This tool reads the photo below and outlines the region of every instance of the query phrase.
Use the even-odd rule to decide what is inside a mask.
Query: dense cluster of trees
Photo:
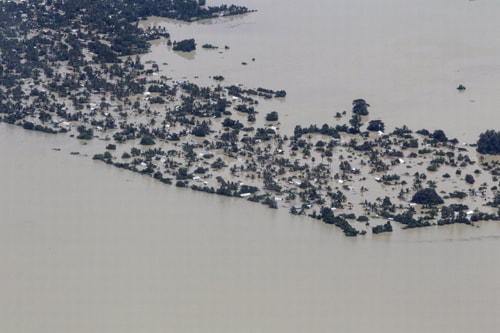
[[[332,224],[342,229],[345,235],[351,237],[352,237],[356,236],[359,232],[349,224],[349,223],[344,217],[340,216],[335,216],[331,208],[327,207],[322,207],[321,212],[320,219],[324,222],[328,224]]]
[[[391,232],[393,231],[392,226],[390,222],[390,220],[383,225],[378,225],[372,228],[372,232],[375,234],[378,234],[384,232]]]
[[[296,125],[294,129],[294,137],[298,139],[299,138],[303,135],[308,134],[318,134],[327,135],[335,139],[340,139],[339,127],[333,127],[327,124],[323,124],[320,128],[316,125],[311,125],[308,127],[303,127],[299,125]]]
[[[195,39],[188,39],[177,42],[175,41],[174,40],[173,49],[174,51],[187,52],[195,51],[196,47]]]
[[[127,15],[136,15],[140,17],[145,17],[154,15],[174,19],[186,21],[191,21],[216,17],[221,16],[244,14],[250,12],[246,7],[233,5],[209,6],[205,8],[206,2],[205,0],[167,0],[145,1],[139,1],[128,0],[124,1],[127,5]]]
[[[496,155],[500,154],[500,131],[488,130],[482,133],[481,133],[477,142],[477,151],[482,154],[487,154]]]
[[[370,120],[368,124],[367,129],[369,131],[378,131],[383,132],[385,129],[385,125],[383,121],[381,120]]]
[[[424,189],[419,190],[413,195],[412,200],[412,202],[419,204],[430,206],[432,206],[439,205],[444,203],[444,201],[437,193],[434,188],[426,188]]]
[[[370,105],[363,99],[355,99],[352,104],[353,104],[352,112],[360,116],[366,116],[369,114],[368,107],[370,107]]]
[[[270,121],[270,122],[274,121],[278,121],[279,117],[278,113],[275,111],[273,111],[269,113],[266,116],[266,121]]]

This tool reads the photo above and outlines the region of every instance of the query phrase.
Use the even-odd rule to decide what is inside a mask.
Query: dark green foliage
[[[195,174],[202,174],[206,173],[209,169],[207,168],[200,167],[196,168],[193,172]]]
[[[467,193],[462,191],[456,191],[449,193],[449,197],[451,198],[455,198],[462,199],[466,197],[467,197]]]
[[[448,224],[459,223],[470,224],[470,220],[467,217],[466,210],[468,210],[468,206],[460,204],[453,204],[449,206],[443,206],[441,209],[441,217],[438,221],[438,225],[444,225]]]
[[[470,185],[474,184],[475,180],[473,176],[471,174],[467,174],[465,177],[465,181],[469,184],[472,184]]]
[[[448,140],[448,139],[445,134],[444,131],[440,130],[435,130],[432,135],[431,137],[435,140],[439,142],[447,142]]]
[[[44,111],[40,111],[39,115],[39,119],[44,123],[50,121],[52,118],[52,116],[48,113]]]
[[[500,206],[500,192],[497,192],[495,195],[495,196],[492,202],[490,203],[489,204],[495,207],[496,207]]]
[[[210,133],[210,130],[209,123],[205,121],[203,121],[195,126],[192,130],[192,134],[198,137],[204,137]]]
[[[419,204],[431,206],[436,205],[442,204],[445,202],[444,201],[437,193],[433,188],[425,188],[427,189],[422,189],[416,192],[412,198],[412,202]]]
[[[94,160],[100,160],[105,162],[109,164],[111,161],[113,157],[110,152],[106,152],[103,154],[95,154],[93,157]]]
[[[240,193],[254,193],[258,191],[259,189],[258,187],[247,185],[241,185],[240,189]]]
[[[276,209],[278,208],[277,202],[269,197],[266,197],[262,202],[262,204],[267,205],[269,208]]]
[[[296,125],[294,131],[294,135],[296,139],[300,138],[302,135],[307,134],[319,134],[331,136],[332,138],[339,139],[340,137],[339,131],[335,128],[331,127],[327,124],[323,124],[321,128],[316,125],[311,125],[308,127],[301,127],[300,125]]]
[[[352,112],[360,116],[365,116],[369,114],[368,109],[370,106],[364,99],[357,99],[353,101],[353,107]]]
[[[393,231],[392,226],[389,220],[388,222],[383,225],[378,225],[372,228],[372,232],[375,234],[378,234],[384,232],[391,232]]]
[[[357,236],[359,232],[351,226],[345,218],[338,216],[334,216],[332,209],[327,207],[322,207],[321,210],[321,220],[326,223],[335,225],[343,230],[344,234],[351,237]]]
[[[218,157],[210,166],[215,170],[220,169],[226,166],[225,162],[221,159],[223,158]]]
[[[77,137],[78,139],[85,140],[90,140],[92,139],[94,135],[93,130],[92,128],[87,128],[83,125],[81,125],[77,127],[77,132],[78,130],[79,134]]]
[[[135,147],[132,147],[131,150],[131,155],[133,156],[137,156],[141,155],[141,150]]]
[[[349,119],[349,124],[352,126],[347,130],[352,134],[356,134],[360,133],[360,128],[363,124],[361,121],[361,115],[357,113],[353,113],[353,114],[350,120]]]
[[[234,129],[240,129],[244,127],[243,123],[242,125],[238,120],[233,120],[229,118],[225,118],[223,122],[222,121],[222,126],[227,127]]]
[[[490,221],[488,220],[498,221],[500,218],[498,214],[490,214],[482,212],[475,212],[470,216],[470,220],[471,222],[484,221]]]
[[[147,41],[142,38],[143,37],[132,33],[125,33],[120,35],[113,39],[111,49],[119,55],[123,56],[128,55],[147,52],[149,49],[149,45]]]
[[[45,126],[43,126],[38,124],[34,126],[33,130],[42,132],[44,133],[55,134],[58,132],[53,129],[49,127]],[[66,129],[61,129],[61,133],[62,132]]]
[[[434,164],[434,163],[430,165],[426,168],[428,170],[426,171],[434,172],[438,170],[439,165],[438,164]]]
[[[265,119],[267,120],[265,121],[278,121],[279,117],[277,112],[275,111],[273,111],[267,114]]]
[[[29,130],[34,130],[35,126],[34,123],[27,121],[26,120],[23,124],[23,128]]]
[[[367,216],[363,215],[359,216],[356,220],[356,221],[361,222],[368,222],[369,220],[369,218]]]
[[[143,145],[154,145],[155,143],[155,142],[152,136],[148,135],[143,135],[140,141],[140,144]]]
[[[385,128],[385,125],[383,121],[381,120],[372,120],[368,122],[367,130],[372,131],[379,131],[383,132]]]
[[[406,148],[418,148],[418,139],[408,139],[403,142],[403,147]]]
[[[101,63],[115,63],[119,62],[119,58],[118,57],[111,47],[98,41],[94,42],[92,42],[88,44],[89,51],[95,54],[94,60],[97,62]]]
[[[422,218],[418,219],[416,219],[413,217],[415,213],[414,209],[410,207],[406,212],[399,214],[398,214],[394,216],[394,220],[401,223],[407,225],[404,227],[405,229],[409,228],[426,227],[432,225],[427,221],[423,220]]]
[[[173,49],[175,51],[186,52],[190,52],[195,50],[196,48],[196,44],[194,39],[188,39],[178,42],[174,42]]]
[[[187,182],[182,180],[177,180],[175,186],[178,187],[187,187]]]
[[[211,44],[204,44],[203,43],[202,48],[207,49],[218,49],[218,47]],[[214,78],[215,80],[215,77]]]
[[[275,92],[275,97],[278,98],[282,98],[286,97],[286,91],[284,90],[280,90]]]
[[[486,132],[481,133],[479,138],[477,142],[477,152],[483,154],[487,154],[496,155],[500,154],[500,131],[491,130],[487,130]]]
[[[178,169],[176,173],[176,179],[179,180],[184,180],[192,178],[192,175],[189,173],[187,168],[186,167],[182,167]]]

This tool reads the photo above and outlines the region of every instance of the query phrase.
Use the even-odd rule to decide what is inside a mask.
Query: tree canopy
[[[175,51],[188,52],[194,51],[196,48],[196,44],[194,39],[187,39],[178,42],[174,42],[173,50]]]
[[[416,192],[412,198],[412,202],[419,204],[428,205],[432,205],[430,206],[442,204],[444,203],[444,201],[437,193],[433,188],[425,188],[427,189],[422,189]]]
[[[370,106],[364,99],[357,99],[353,101],[353,107],[352,112],[356,114],[361,116],[365,116],[369,114],[368,109]]]
[[[483,154],[487,154],[496,155],[500,154],[500,131],[490,130],[484,131],[486,132],[481,133],[479,138],[477,142],[477,152]]]

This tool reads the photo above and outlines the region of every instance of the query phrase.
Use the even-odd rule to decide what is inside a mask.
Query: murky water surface
[[[187,24],[151,18],[145,25],[166,25],[174,41],[194,37],[199,47],[194,56],[184,56],[170,51],[165,42],[156,44],[148,58],[170,65],[163,69],[163,74],[178,80],[185,79],[202,84],[214,84],[207,76],[223,75],[228,83],[241,83],[247,86],[287,90],[286,103],[277,103],[271,106],[281,114],[282,127],[291,130],[297,124],[303,124],[332,122],[335,112],[349,110],[352,100],[361,96],[371,104],[371,117],[383,119],[390,129],[406,124],[414,129],[444,129],[449,136],[472,142],[476,141],[480,132],[493,127],[498,118],[496,110],[500,102],[500,65],[497,59],[500,52],[500,26],[496,20],[500,15],[500,3],[493,0],[472,1],[466,0],[423,0],[419,1],[385,0],[346,1],[340,0],[285,1],[235,0],[234,4],[243,4],[259,11],[242,17]],[[219,46],[220,50],[207,50],[200,47],[206,43]],[[456,88],[461,83],[468,88],[464,93],[458,93]]]
[[[84,157],[69,155],[73,151],[92,154],[74,139],[28,132],[5,125],[0,125],[0,332],[30,332],[362,332],[497,332],[500,327],[500,223],[483,223],[473,227],[457,225],[408,231],[357,239],[346,239],[339,230],[309,219],[291,216],[284,210],[275,211],[243,201],[176,189]],[[370,1],[309,1],[301,3],[286,1],[234,0],[260,11],[243,17],[188,24],[150,20],[149,24],[166,24],[175,39],[195,37],[199,44],[230,45],[230,50],[210,51],[199,49],[191,60],[174,53],[158,42],[149,58],[170,64],[161,70],[168,76],[212,85],[209,75],[224,75],[228,82],[288,90],[286,101],[272,104],[281,114],[282,127],[292,129],[295,124],[331,122],[335,112],[347,109],[354,98],[365,97],[372,105],[371,116],[385,119],[388,126],[408,125],[412,128],[444,129],[450,135],[475,141],[479,132],[496,124],[500,67],[496,60],[500,54],[498,37],[500,3],[493,1]],[[454,88],[461,83],[468,87],[461,95]]]

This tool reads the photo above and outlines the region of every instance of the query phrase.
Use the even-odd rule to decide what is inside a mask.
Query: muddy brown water
[[[474,227],[460,225],[395,232],[391,234],[350,239],[331,226],[238,200],[177,189],[69,152],[94,153],[71,138],[29,132],[6,125],[0,125],[0,332],[29,332],[379,332],[497,332],[500,326],[500,223],[482,223]],[[407,124],[412,128],[444,129],[448,135],[471,141],[497,121],[496,108],[500,105],[498,56],[500,49],[497,41],[500,4],[494,1],[333,1],[319,0],[303,2],[248,0],[232,1],[260,11],[242,17],[187,24],[151,19],[150,24],[165,24],[176,39],[196,37],[198,44],[230,45],[229,51],[199,50],[191,58],[172,53],[159,41],[149,57],[162,64],[162,75],[212,85],[209,75],[224,75],[229,82],[287,90],[287,99],[270,105],[280,112],[281,127],[292,130],[295,124],[331,122],[334,112],[347,109],[354,98],[363,97],[372,105],[371,116],[384,119],[389,127]],[[463,83],[468,89],[460,95],[454,88]]]
[[[10,332],[323,332],[332,331],[361,332],[496,332],[500,324],[497,314],[500,307],[500,223],[481,223],[474,227],[459,225],[402,231],[397,229],[391,234],[352,239],[344,237],[340,230],[308,218],[291,216],[284,210],[275,211],[248,202],[179,189],[92,160],[88,157],[69,155],[79,144],[66,145],[67,138],[49,136],[0,125],[0,187],[0,332]]]

